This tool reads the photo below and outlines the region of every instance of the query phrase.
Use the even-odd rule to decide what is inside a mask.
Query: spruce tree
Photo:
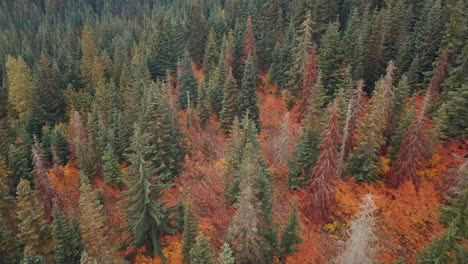
[[[54,219],[53,224],[52,234],[55,246],[55,252],[57,256],[57,261],[59,264],[78,263],[81,256],[82,246],[79,240],[80,235],[79,230],[74,227],[74,223],[69,223],[65,215],[58,205],[56,202],[52,213]]]
[[[17,195],[18,209],[16,213],[18,218],[18,224],[19,232],[18,236],[21,242],[26,246],[30,248],[31,252],[38,255],[45,255],[51,252],[51,232],[50,227],[43,215],[44,208],[37,196],[37,191],[30,189],[30,182],[26,180],[21,180],[17,188]]]
[[[198,220],[193,206],[189,204],[185,206],[183,223],[184,221],[184,226],[183,243],[182,252],[184,259],[184,263],[191,263],[191,250],[196,243],[197,236],[199,232],[198,229]]]
[[[8,177],[12,184],[10,193],[13,194],[16,192],[16,188],[22,178],[31,181],[33,180],[33,176],[31,172],[32,170],[31,166],[31,162],[28,158],[29,152],[26,148],[29,146],[24,142],[14,142],[9,144],[8,149],[8,165],[9,173]]]
[[[179,63],[177,77],[177,88],[179,92],[179,106],[181,109],[185,109],[189,107],[193,108],[196,104],[197,100],[197,83],[194,75],[190,58],[188,52],[186,52],[183,58]],[[190,96],[190,101],[193,105],[188,107],[188,100]]]
[[[239,100],[239,91],[237,86],[236,81],[233,76],[232,72],[231,70],[225,80],[224,87],[224,94],[222,108],[219,119],[219,128],[223,133],[228,133],[234,119],[237,115],[237,111]]]
[[[205,75],[206,76],[207,76],[212,73],[215,67],[215,66],[219,59],[217,57],[217,52],[218,48],[217,45],[216,34],[212,28],[211,28],[208,35],[208,38],[205,45],[205,50],[203,60],[203,68]]]
[[[281,235],[280,251],[282,262],[284,262],[287,255],[291,255],[298,250],[296,247],[298,243],[302,242],[302,240],[299,236],[300,231],[299,226],[299,214],[297,210],[295,203],[290,216],[290,217]]]
[[[211,108],[209,94],[208,88],[206,83],[202,82],[200,85],[199,92],[198,117],[199,115],[200,127],[205,128],[207,123],[209,120],[211,116]]]
[[[248,56],[245,64],[245,68],[243,76],[239,99],[238,116],[244,116],[248,114],[250,119],[254,121],[258,130],[260,127],[260,112],[258,104],[258,96],[256,92],[258,82],[258,78],[257,73],[254,57]]]
[[[341,73],[340,69],[343,62],[343,49],[340,37],[339,30],[339,26],[336,22],[330,24],[327,28],[326,32],[322,37],[318,52],[319,52],[318,65],[322,78],[321,77],[324,89],[324,94],[326,98],[326,101],[331,101],[339,90],[339,84],[341,77]]]
[[[162,249],[161,239],[164,234],[171,233],[177,230],[173,225],[173,220],[169,215],[176,210],[176,207],[166,207],[164,203],[157,203],[161,198],[165,189],[171,186],[160,182],[166,176],[162,175],[155,176],[155,170],[147,157],[151,154],[150,135],[141,131],[140,126],[136,125],[129,150],[128,159],[130,165],[127,169],[129,175],[127,184],[130,188],[121,194],[121,198],[123,198],[122,208],[126,213],[124,217],[128,224],[117,231],[129,234],[121,243],[121,249],[124,250],[131,248],[127,256],[132,257],[140,247],[145,247],[147,255],[158,256],[165,259]]]
[[[20,255],[20,246],[15,236],[15,226],[16,219],[14,215],[16,208],[16,203],[13,197],[9,193],[9,189],[6,183],[6,178],[0,175],[0,238],[0,260],[4,263],[14,263],[18,262]],[[0,172],[2,169],[0,164],[0,166]]]
[[[208,238],[202,234],[200,234],[196,237],[196,241],[195,243],[190,251],[190,263],[193,264],[215,264],[213,253],[211,247],[209,238]]]

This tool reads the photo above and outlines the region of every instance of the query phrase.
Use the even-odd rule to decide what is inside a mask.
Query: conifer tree
[[[16,213],[18,218],[18,224],[19,232],[18,236],[23,244],[30,248],[31,252],[37,255],[44,255],[50,253],[51,249],[51,232],[50,227],[43,215],[43,206],[40,202],[37,196],[37,192],[30,188],[30,182],[26,180],[21,180],[17,188],[17,195],[18,209]]]
[[[0,261],[4,263],[13,263],[18,262],[20,255],[20,249],[19,244],[15,236],[15,229],[13,229],[16,225],[15,226],[16,219],[14,215],[16,208],[16,204],[14,199],[9,193],[9,189],[6,183],[6,178],[2,175],[0,175],[0,242]],[[0,170],[2,170],[1,165],[0,166]]]
[[[237,111],[239,99],[239,93],[236,81],[233,76],[232,72],[231,70],[225,80],[224,87],[224,94],[222,108],[219,119],[219,129],[225,133],[228,133],[234,119],[237,115]]]
[[[391,160],[395,160],[400,149],[404,134],[415,118],[415,97],[413,97],[407,104],[405,109],[402,115],[402,117],[398,124],[397,128],[395,130],[391,138],[391,145],[390,156]]]
[[[199,92],[198,117],[199,115],[200,125],[203,129],[204,128],[209,120],[211,116],[211,108],[209,94],[208,88],[206,83],[202,82],[200,85]]]
[[[363,68],[364,42],[364,33],[360,26],[363,22],[357,9],[352,9],[351,16],[348,20],[343,33],[343,47],[345,47],[344,52],[346,56],[348,61],[352,67],[352,76],[354,80],[362,78]]]
[[[258,130],[260,127],[260,122],[259,118],[260,112],[258,105],[258,96],[256,92],[258,81],[256,66],[253,56],[248,56],[245,63],[245,67],[242,82],[239,99],[238,116],[244,116],[248,114],[250,119],[254,121]]]
[[[79,225],[81,232],[84,251],[88,253],[90,258],[95,260],[99,263],[107,264],[114,263],[122,263],[122,261],[118,255],[117,250],[108,242],[109,232],[108,227],[104,217],[101,211],[102,209],[102,205],[98,199],[98,195],[97,193],[90,184],[87,176],[80,171],[80,180],[81,184],[80,189],[80,198],[79,203],[81,211],[80,225]]]
[[[293,51],[292,62],[291,66],[288,70],[288,88],[293,94],[297,94],[303,87],[304,80],[305,76],[305,72],[309,59],[310,54],[313,48],[312,35],[314,31],[315,22],[312,19],[311,13],[308,12],[303,23],[301,25],[300,30],[296,34],[296,45]]]
[[[287,224],[282,232],[281,237],[280,249],[282,262],[284,262],[287,255],[291,255],[298,250],[295,246],[303,240],[299,236],[300,231],[299,226],[299,217],[296,205],[295,203],[291,212],[291,214]]]
[[[300,187],[304,187],[309,178],[310,173],[314,166],[319,154],[318,148],[317,148],[321,138],[321,132],[323,113],[322,106],[323,108],[323,88],[320,77],[316,85],[315,85],[309,98],[309,108],[307,116],[304,122],[304,127],[302,131],[301,141],[297,146],[292,159],[288,165],[289,170],[288,175],[288,187],[292,189]]]
[[[169,215],[176,210],[176,207],[166,207],[164,203],[156,203],[162,196],[165,189],[171,185],[160,183],[164,175],[155,176],[155,170],[147,159],[151,152],[150,137],[149,133],[144,133],[138,125],[136,125],[129,150],[128,159],[131,165],[127,168],[129,176],[129,180],[127,184],[130,188],[122,193],[123,203],[123,210],[127,213],[124,217],[128,224],[117,231],[129,234],[121,243],[121,250],[132,248],[127,256],[132,257],[138,248],[145,246],[147,255],[158,256],[165,260],[162,249],[161,239],[164,234],[171,233],[176,230]]]
[[[183,58],[179,63],[177,77],[177,86],[179,93],[179,108],[184,109],[189,108],[188,103],[189,96],[190,97],[190,101],[194,105],[189,107],[193,108],[196,104],[197,100],[197,83],[195,78],[193,72],[191,60],[187,51]]]
[[[122,173],[120,169],[120,165],[116,156],[113,148],[111,142],[107,142],[105,150],[102,157],[103,161],[103,170],[106,184],[110,185],[110,186],[115,184],[115,185],[119,187],[123,186],[123,177]]]
[[[257,48],[256,41],[254,36],[253,27],[252,17],[248,16],[250,17],[247,20],[247,29],[244,41],[244,47],[242,53],[242,57],[245,61],[249,56],[256,58]]]
[[[214,113],[219,116],[222,109],[223,103],[222,105],[224,94],[224,83],[226,78],[226,74],[224,65],[224,61],[220,57],[220,61],[217,68],[215,69],[214,73],[210,78],[208,86],[209,86],[210,105]]]
[[[319,52],[318,65],[322,78],[321,77],[324,89],[324,94],[327,100],[328,101],[332,100],[339,88],[339,81],[341,77],[340,69],[343,62],[343,49],[340,37],[338,24],[337,22],[329,24],[325,33],[322,37],[318,52]]]
[[[185,206],[184,215],[184,226],[183,245],[182,252],[184,259],[184,263],[192,263],[191,254],[191,250],[197,242],[196,240],[199,232],[198,229],[198,220],[195,212],[193,206],[189,204]]]
[[[230,244],[224,243],[222,247],[221,248],[221,253],[220,251],[218,260],[219,264],[235,264],[235,259],[233,255],[233,252],[229,245]]]
[[[300,95],[300,99],[299,110],[300,112],[298,117],[301,121],[305,116],[309,106],[309,99],[312,92],[313,87],[316,83],[318,79],[319,72],[317,66],[317,51],[313,50],[310,54],[305,68],[304,70],[302,88]]]
[[[193,264],[215,264],[209,238],[200,233],[196,238],[196,242],[195,243],[190,251],[190,263]]]
[[[212,73],[217,62],[218,62],[217,53],[218,48],[217,45],[216,34],[213,29],[212,27],[209,32],[207,40],[205,46],[205,50],[203,60],[203,67],[205,75],[206,76]]]
[[[8,177],[12,184],[10,193],[12,194],[16,192],[16,188],[22,178],[31,181],[34,179],[34,178],[31,172],[32,168],[31,167],[31,162],[28,158],[29,152],[26,148],[28,147],[26,142],[15,142],[9,144],[8,149],[8,165],[9,173]]]
[[[6,72],[8,79],[9,86],[8,91],[8,101],[14,113],[13,117],[17,117],[24,121],[28,118],[34,104],[34,93],[36,90],[36,83],[34,82],[32,74],[30,69],[22,57],[16,59],[10,56],[8,56],[6,63]]]
[[[52,214],[54,219],[53,224],[52,234],[55,246],[55,252],[57,256],[57,261],[59,264],[78,263],[80,259],[81,255],[82,247],[80,240],[79,229],[73,227],[74,223],[69,223],[65,215],[58,205],[59,204],[55,203]]]
[[[339,133],[338,120],[339,116],[338,112],[339,110],[337,106],[333,105],[330,109],[330,113],[328,122],[322,135],[322,140],[319,146],[321,151],[316,164],[311,173],[313,177],[309,182],[303,202],[302,207],[304,213],[309,219],[315,223],[328,220],[332,213],[331,209],[335,201],[334,195],[336,182],[339,180],[338,155],[337,147],[341,139]]]
[[[20,263],[21,264],[45,264],[44,256],[36,254],[28,247],[26,247],[24,251],[23,256],[24,256]]]

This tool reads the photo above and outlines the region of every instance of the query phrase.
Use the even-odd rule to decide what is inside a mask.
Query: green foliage
[[[150,136],[148,133],[142,132],[140,126],[135,126],[134,134],[131,141],[131,145],[129,149],[128,160],[131,165],[127,169],[129,175],[127,184],[130,188],[121,195],[124,200],[121,208],[127,213],[124,217],[128,224],[117,231],[127,233],[128,237],[121,242],[121,249],[133,249],[127,254],[130,258],[138,248],[145,246],[147,255],[159,256],[163,259],[165,258],[162,252],[161,238],[165,234],[177,231],[173,225],[173,220],[169,215],[176,210],[176,207],[166,207],[164,203],[157,203],[161,198],[164,191],[171,185],[161,183],[164,175],[155,176],[155,170],[152,166],[151,162],[147,160],[147,156],[151,153]]]
[[[56,202],[52,214],[54,219],[52,233],[53,238],[55,246],[55,252],[57,256],[57,261],[59,264],[78,263],[80,259],[81,255],[82,247],[80,239],[79,227],[76,218],[70,223],[68,222],[66,217],[63,212],[60,208]]]
[[[108,142],[105,149],[104,154],[102,158],[103,162],[103,170],[106,184],[111,185],[115,185],[120,187],[123,186],[123,177],[122,173],[120,169],[120,164],[119,164],[113,148],[110,142]]]
[[[256,92],[258,81],[258,74],[256,69],[256,65],[253,56],[249,56],[245,63],[245,68],[243,76],[239,99],[238,116],[244,116],[248,114],[249,118],[255,122],[257,128],[260,129],[260,122],[259,118],[260,116],[260,112],[258,104],[258,96]]]
[[[196,237],[196,241],[195,243],[190,251],[190,263],[193,264],[215,264],[209,238],[208,238],[202,234],[200,234]]]
[[[3,176],[0,176],[0,243],[0,260],[6,263],[14,263],[18,262],[20,255],[20,251],[19,244],[15,235],[15,229],[12,228],[15,227],[15,220],[14,213],[16,206],[16,204],[13,198],[9,193],[9,189]]]
[[[237,115],[238,111],[237,111],[239,99],[239,91],[235,80],[231,71],[225,80],[224,87],[224,94],[222,108],[219,119],[219,129],[225,133],[228,133],[234,120]]]
[[[32,163],[28,157],[30,154],[28,145],[24,142],[13,142],[15,143],[10,143],[8,153],[8,160],[9,176],[8,174],[9,179],[12,183],[12,191],[10,193],[16,192],[16,187],[19,183],[21,179],[25,179],[31,181],[33,180],[32,169],[31,167]]]
[[[297,210],[296,205],[294,205],[289,219],[287,224],[282,232],[281,237],[280,250],[283,262],[286,255],[291,255],[298,250],[295,246],[303,240],[298,236],[300,232],[299,227],[299,214]]]
[[[192,263],[191,254],[191,250],[196,243],[197,236],[199,232],[198,229],[198,219],[192,205],[185,206],[184,219],[183,218],[184,225],[183,244],[182,253],[184,258],[184,262],[188,263]],[[196,253],[199,254],[199,252]],[[201,249],[196,249],[199,250]]]
[[[209,120],[211,116],[211,108],[209,94],[208,88],[206,83],[202,82],[200,85],[199,92],[198,117],[199,115],[200,125],[203,129],[204,128]]]
[[[186,52],[183,58],[180,62],[179,66],[179,70],[177,76],[177,86],[179,93],[179,106],[181,109],[185,109],[189,107],[192,108],[196,106],[197,98],[197,83],[193,71],[192,67],[191,60],[188,53]],[[189,106],[188,103],[189,99],[191,105]]]
[[[235,264],[235,259],[233,255],[233,252],[229,245],[230,244],[224,243],[222,247],[221,246],[221,251],[219,254],[218,262],[221,264]]]

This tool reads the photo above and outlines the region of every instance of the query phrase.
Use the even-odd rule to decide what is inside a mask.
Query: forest
[[[0,0],[0,264],[409,264],[465,264],[468,260],[468,1],[464,0]]]

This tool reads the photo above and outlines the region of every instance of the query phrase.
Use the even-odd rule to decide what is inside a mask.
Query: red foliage
[[[304,75],[302,89],[300,94],[299,113],[299,117],[298,115],[299,121],[303,119],[307,111],[309,100],[313,87],[317,80],[319,72],[317,66],[317,51],[313,50],[310,55],[307,62],[306,66],[304,70]]]
[[[255,38],[253,32],[253,26],[252,19],[249,15],[249,17],[247,21],[247,33],[245,37],[244,44],[243,54],[242,57],[245,61],[249,55],[255,58],[256,54],[256,50],[257,48]]]
[[[330,108],[330,114],[328,122],[322,135],[323,139],[318,147],[322,150],[319,156],[316,165],[312,171],[313,178],[309,182],[305,197],[303,198],[302,209],[303,214],[307,216],[311,221],[320,223],[329,219],[332,213],[331,208],[335,201],[334,195],[336,183],[339,179],[339,175],[337,159],[338,159],[337,144],[341,141],[337,123],[339,117],[337,104]]]

